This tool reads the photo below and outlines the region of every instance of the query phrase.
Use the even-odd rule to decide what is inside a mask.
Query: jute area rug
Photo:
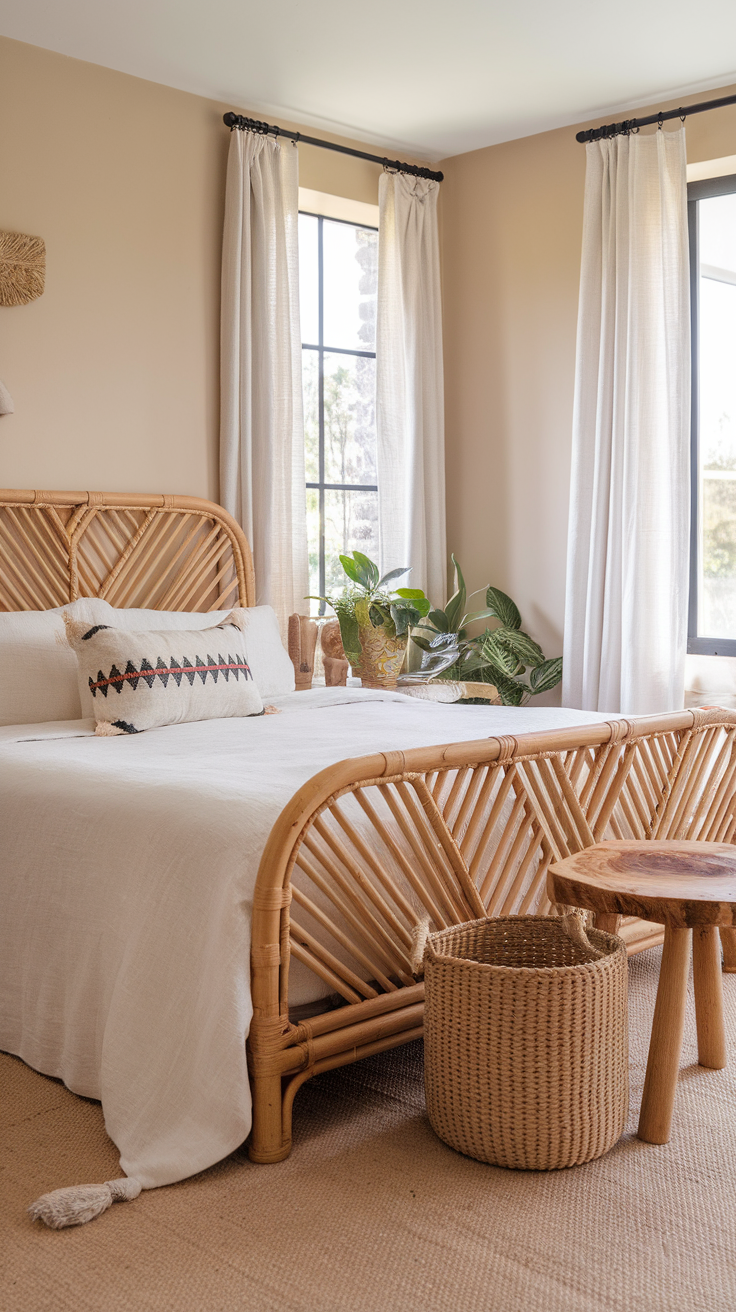
[[[42,1191],[68,1184],[104,1180],[117,1174],[117,1153],[105,1134],[100,1109],[6,1055],[0,1058],[2,1108],[0,1305],[5,1312],[112,1312],[178,1310],[278,1312],[587,1312],[733,1312],[736,1300],[736,976],[724,977],[732,1066],[717,1074],[697,1067],[692,996],[671,1143],[658,1148],[634,1138],[660,954],[652,950],[631,962],[632,1097],[628,1132],[608,1156],[585,1166],[552,1173],[507,1172],[455,1154],[435,1137],[424,1114],[420,1043],[323,1076],[307,1084],[296,1100],[294,1151],[288,1161],[275,1166],[253,1166],[242,1151],[198,1177],[114,1207],[88,1226],[55,1233],[29,1221],[23,1209]]]

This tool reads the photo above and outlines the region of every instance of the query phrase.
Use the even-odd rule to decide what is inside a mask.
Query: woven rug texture
[[[697,1066],[692,987],[671,1143],[656,1148],[634,1138],[661,952],[652,949],[631,961],[631,1105],[627,1133],[606,1157],[581,1167],[550,1173],[511,1172],[463,1158],[434,1137],[424,1111],[421,1044],[415,1043],[308,1082],[295,1101],[295,1147],[289,1160],[274,1166],[253,1166],[243,1150],[200,1176],[113,1207],[90,1225],[55,1233],[28,1219],[24,1209],[40,1193],[65,1185],[103,1181],[119,1174],[116,1150],[105,1134],[101,1109],[7,1055],[0,1055],[0,1306],[4,1312],[236,1312],[580,1312],[732,1312],[736,1305],[736,976],[724,976],[731,1067],[712,1073]]]

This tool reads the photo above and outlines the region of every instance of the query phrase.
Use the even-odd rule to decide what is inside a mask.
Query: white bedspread
[[[128,737],[95,738],[91,720],[0,729],[0,794],[4,818],[0,863],[0,1046],[41,1072],[61,1078],[72,1091],[102,1101],[107,1131],[120,1150],[122,1168],[148,1188],[173,1182],[214,1164],[240,1144],[249,1133],[251,1114],[245,1047],[251,1016],[249,971],[250,913],[259,860],[273,822],[296,789],[319,770],[347,756],[588,723],[609,717],[569,710],[439,706],[383,692],[331,688],[277,698],[282,715],[183,724]]]

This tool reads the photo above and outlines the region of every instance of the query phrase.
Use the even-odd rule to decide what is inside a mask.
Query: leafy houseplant
[[[335,612],[339,621],[344,652],[355,674],[359,674],[365,687],[395,687],[405,657],[409,631],[430,613],[431,603],[421,589],[400,588],[392,589],[386,586],[409,572],[410,567],[394,569],[380,578],[378,566],[362,553],[355,550],[351,555],[338,556],[350,584],[340,596],[315,598],[327,603]]]
[[[453,554],[452,559],[456,574],[456,591],[443,610],[429,610],[429,624],[423,624],[412,636],[415,643],[425,654],[419,678],[449,678],[460,681],[467,680],[495,684],[502,704],[519,706],[556,686],[562,678],[562,657],[546,660],[540,647],[521,627],[521,615],[513,600],[499,589],[489,586],[485,593],[486,608],[473,613],[466,613],[466,587],[461,570]],[[494,618],[499,623],[494,629],[487,627],[479,634],[470,638],[467,631],[470,623]]]

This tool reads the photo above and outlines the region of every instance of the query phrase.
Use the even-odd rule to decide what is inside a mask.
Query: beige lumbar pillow
[[[263,703],[247,661],[242,623],[236,611],[214,627],[200,630],[124,631],[105,624],[91,625],[65,617],[67,638],[77,657],[81,691],[91,692],[98,735],[129,734],[182,722],[263,714]]]

